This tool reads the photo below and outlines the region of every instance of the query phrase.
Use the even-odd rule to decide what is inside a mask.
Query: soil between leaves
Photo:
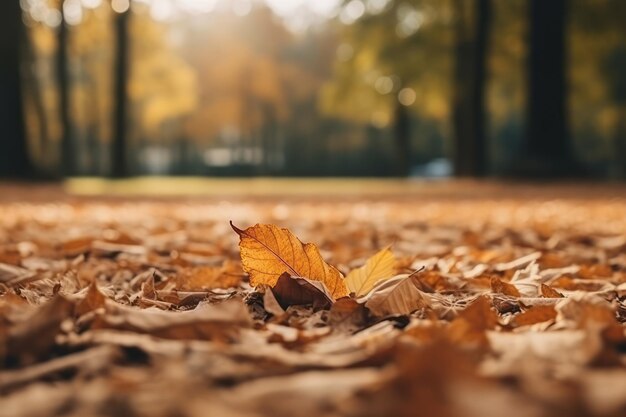
[[[625,327],[626,313],[626,203],[622,200],[526,200],[520,196],[513,199],[485,200],[373,201],[325,200],[245,201],[60,201],[0,204],[0,358],[0,416],[92,415],[169,416],[310,416],[415,415],[434,416],[542,416],[565,415],[623,416],[626,411]],[[238,238],[227,222],[232,219],[241,226],[264,222],[288,228],[303,241],[316,243],[326,261],[345,274],[389,244],[398,258],[397,273],[410,273],[424,266],[424,271],[412,277],[425,300],[414,313],[376,317],[361,304],[344,298],[330,305],[282,307],[274,298],[250,286],[239,261]]]

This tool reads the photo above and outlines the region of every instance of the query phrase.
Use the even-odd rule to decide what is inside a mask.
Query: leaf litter
[[[526,206],[494,207],[481,223],[457,207],[408,206],[405,202],[363,205],[354,203],[291,204],[292,216],[284,218],[285,205],[262,202],[215,205],[161,203],[74,202],[59,206],[42,204],[1,206],[0,228],[0,416],[95,415],[180,416],[376,416],[380,415],[423,416],[623,416],[626,412],[626,260],[626,230],[613,227],[613,231],[589,228],[589,216],[575,224],[556,221],[559,209],[542,219],[518,221],[509,214]],[[227,222],[232,215],[237,224],[256,224],[244,229]],[[475,213],[485,213],[485,206],[473,202]],[[298,236],[315,243],[302,243]]]

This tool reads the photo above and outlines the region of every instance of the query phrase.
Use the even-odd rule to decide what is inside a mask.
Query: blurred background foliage
[[[626,159],[626,2],[619,0],[554,0],[543,14],[537,0],[53,0],[19,0],[20,9],[3,6],[6,19],[19,19],[19,48],[21,96],[28,156],[40,176],[80,175],[117,176],[148,174],[191,175],[349,175],[353,176],[540,175],[563,174],[623,178]],[[560,94],[565,110],[560,127],[533,129],[533,112],[546,113],[533,100],[533,79],[553,83],[550,73],[558,74],[558,64],[538,55],[540,66],[530,69],[533,30],[541,34],[535,7],[555,30],[554,39],[563,36],[563,73],[564,91],[539,93],[536,99],[558,109]],[[551,19],[564,16],[562,32]]]

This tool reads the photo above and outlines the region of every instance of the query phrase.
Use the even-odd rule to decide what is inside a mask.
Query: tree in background
[[[414,0],[402,2],[389,2],[382,8],[367,12],[361,17],[343,27],[343,41],[338,50],[338,61],[333,81],[326,86],[322,104],[328,113],[361,123],[366,122],[379,129],[390,126],[393,132],[394,148],[394,170],[397,176],[406,176],[410,170],[412,151],[412,131],[415,127],[414,115],[426,120],[437,120],[443,130],[450,113],[449,99],[452,56],[449,52],[452,40],[448,16],[452,14],[450,2],[435,2],[427,0]],[[344,6],[344,13],[349,13],[350,1]]]
[[[572,144],[577,152],[578,160],[591,170],[593,174],[618,178],[626,178],[624,159],[626,151],[626,33],[624,26],[626,19],[626,2],[607,0],[590,1],[586,0],[570,0],[568,43],[568,93]]]
[[[567,112],[566,53],[566,27],[568,7],[568,0],[529,0],[529,39],[527,125],[525,153],[521,164],[527,164],[522,170],[529,170],[523,174],[537,176],[564,175],[570,173],[576,166],[570,139]]]
[[[455,42],[454,48],[455,60],[453,87],[454,171],[456,176],[482,176],[488,172],[489,164],[487,153],[485,101],[486,93],[488,44],[491,22],[491,0],[454,0],[455,16],[454,20]]]
[[[412,163],[425,162],[444,154],[443,145],[454,158],[457,175],[473,175],[517,169],[517,175],[567,174],[575,157],[599,175],[621,176],[623,148],[623,58],[625,2],[606,0],[560,0],[554,2],[467,0],[345,0],[338,19],[320,22],[306,32],[290,32],[288,23],[257,2],[244,14],[225,3],[209,12],[184,14],[177,11],[184,3],[172,2],[171,15],[158,17],[156,2],[133,1],[132,26],[125,15],[114,12],[125,0],[90,1],[62,0],[22,0],[26,31],[23,101],[31,155],[39,168],[50,172],[57,166],[69,174],[103,174],[124,155],[137,158],[121,165],[139,173],[148,171],[149,159],[161,167],[150,172],[180,172],[319,175],[328,174],[407,174]],[[212,169],[207,161],[211,147],[231,147],[235,155],[255,154],[244,171]],[[486,140],[483,108],[487,100],[491,140]],[[488,21],[493,20],[494,34],[490,42]],[[67,12],[67,25],[54,13]],[[132,38],[132,57],[128,57],[128,37]],[[564,110],[565,102],[572,117],[569,124]],[[489,61],[489,89],[485,89]],[[552,110],[557,116],[540,118]],[[567,19],[567,46],[563,39]]]
[[[128,35],[129,31],[129,22],[131,15],[130,0],[126,10],[116,10],[114,18],[115,44],[114,81],[114,124],[112,141],[111,162],[111,175],[114,177],[124,177],[128,175],[128,159],[127,155],[128,149],[127,139],[128,97],[127,87],[129,74],[130,40]]]
[[[23,100],[21,92],[20,67],[21,61],[19,47],[23,29],[20,6],[18,1],[2,1],[0,5],[0,47],[2,63],[0,67],[0,124],[3,133],[0,139],[0,176],[19,177],[34,175],[28,152],[23,119]]]
[[[408,175],[411,162],[411,127],[415,122],[411,114],[423,119],[437,117],[444,123],[451,120],[454,174],[461,176],[479,176],[485,173],[488,165],[485,120],[486,63],[491,11],[490,0],[435,2],[424,0],[392,2],[382,11],[367,14],[345,28],[345,43],[355,51],[337,70],[336,86],[331,88],[330,111],[356,118],[366,118],[371,114],[379,114],[380,120],[389,119],[394,133],[396,173],[401,176]],[[350,7],[351,1],[344,8]]]
[[[57,35],[57,45],[56,68],[58,95],[59,102],[58,105],[61,128],[61,171],[63,175],[69,176],[77,174],[76,166],[77,158],[76,145],[72,133],[70,93],[69,68],[69,29],[65,15],[65,0],[61,0],[58,5],[61,15],[61,21],[58,28]]]

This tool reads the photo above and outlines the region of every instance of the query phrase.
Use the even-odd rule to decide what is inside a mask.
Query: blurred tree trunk
[[[454,4],[456,11],[455,34],[456,38],[455,43],[454,97],[453,114],[454,143],[455,147],[453,164],[455,175],[460,176],[483,176],[487,171],[487,147],[485,123],[485,98],[487,67],[486,61],[488,49],[491,20],[491,5],[490,0],[474,0],[470,2],[462,0],[456,0]]]
[[[113,177],[120,178],[128,175],[127,146],[127,125],[128,97],[127,86],[129,75],[129,30],[131,10],[129,6],[128,10],[121,13],[115,13],[114,19],[116,55],[115,61],[114,84],[114,120],[111,159],[111,174]]]
[[[566,103],[567,96],[566,81],[566,49],[565,40],[566,32],[567,0],[530,0],[529,13],[530,34],[529,45],[527,118],[526,147],[523,161],[522,174],[534,176],[560,176],[577,172],[569,136]]]
[[[395,151],[394,174],[401,177],[405,177],[409,175],[410,171],[411,151],[411,122],[408,108],[396,100],[394,115],[394,120],[393,131],[395,143]]]
[[[603,66],[603,72],[610,89],[610,95],[614,103],[617,114],[617,120],[614,128],[613,145],[614,153],[610,173],[613,178],[626,179],[626,167],[624,162],[626,157],[626,78],[624,75],[626,72],[626,44],[620,46],[611,52],[605,59]]]
[[[21,9],[18,1],[1,1],[0,6],[0,51],[2,62],[0,66],[0,124],[3,133],[0,142],[0,176],[7,177],[27,177],[32,176],[34,172],[28,153],[23,114],[23,104],[20,85],[20,53],[19,48],[22,37],[21,33],[24,29],[22,22]]]
[[[49,135],[48,122],[42,92],[42,86],[38,76],[34,70],[29,69],[23,72],[26,82],[26,87],[22,86],[22,94],[29,94],[32,105],[38,121],[38,142],[37,144],[39,155],[44,155],[49,158],[55,153],[50,148],[52,144]],[[21,30],[21,44],[24,55],[24,60],[34,68],[37,58],[34,46],[28,35],[27,30]]]
[[[61,126],[61,173],[66,176],[70,176],[76,174],[77,157],[75,147],[72,138],[70,111],[70,104],[69,63],[68,48],[69,44],[68,27],[65,21],[64,10],[64,0],[60,4],[60,9],[62,17],[62,21],[59,27],[57,35],[57,50],[56,63],[57,81],[59,96],[59,114]]]

